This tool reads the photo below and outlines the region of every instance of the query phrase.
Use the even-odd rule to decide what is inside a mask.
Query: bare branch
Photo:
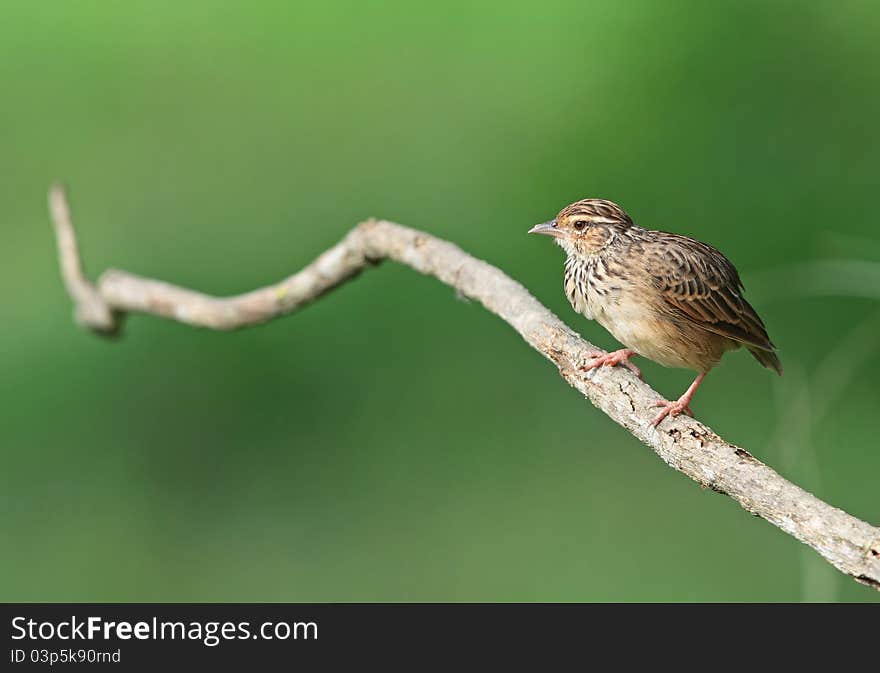
[[[112,334],[116,332],[117,322],[108,304],[100,295],[90,281],[86,278],[82,265],[69,207],[63,188],[59,183],[50,188],[49,197],[49,207],[55,229],[59,261],[63,279],[68,293],[74,301],[75,317],[78,323],[100,333]]]
[[[730,496],[749,512],[764,519],[811,547],[836,568],[865,585],[880,589],[880,529],[831,506],[788,481],[740,447],[727,442],[697,420],[685,416],[664,420],[656,430],[650,424],[659,394],[624,368],[600,368],[585,375],[580,369],[588,352],[599,349],[581,338],[538,301],[525,288],[498,269],[467,254],[453,244],[413,229],[385,221],[367,221],[357,226],[337,244],[299,272],[274,285],[224,299],[116,270],[106,271],[94,287],[83,273],[64,191],[56,185],[50,193],[50,208],[56,231],[62,275],[81,323],[99,332],[114,332],[124,314],[136,311],[222,331],[262,323],[298,309],[383,259],[391,259],[434,277],[481,304],[513,327],[529,345],[554,363],[565,380],[616,422],[654,450],[667,464],[706,487]]]

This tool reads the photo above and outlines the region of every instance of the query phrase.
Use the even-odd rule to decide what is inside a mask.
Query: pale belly
[[[739,345],[726,338],[708,332],[694,325],[675,321],[651,308],[640,294],[630,287],[603,288],[604,294],[588,284],[584,295],[569,297],[574,309],[587,317],[595,320],[622,344],[638,354],[664,366],[707,371],[716,364],[724,352]]]

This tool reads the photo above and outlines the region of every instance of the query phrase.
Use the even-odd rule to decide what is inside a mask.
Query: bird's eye
[[[578,220],[573,223],[574,228],[579,231],[582,231],[587,226],[587,222],[583,220]]]

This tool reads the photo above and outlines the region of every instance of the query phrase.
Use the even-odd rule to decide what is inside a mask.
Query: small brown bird
[[[555,219],[535,226],[528,233],[551,235],[567,254],[564,276],[564,290],[574,310],[603,325],[626,348],[609,353],[593,352],[584,370],[623,364],[641,378],[641,372],[628,359],[638,354],[665,366],[695,369],[699,375],[678,400],[657,402],[662,409],[651,422],[656,427],[667,415],[692,414],[689,406],[696,389],[726,351],[745,346],[762,365],[782,375],[782,366],[760,318],[742,295],[743,286],[734,265],[716,248],[691,238],[661,231],[647,230],[635,225],[627,213],[612,201],[585,198],[562,209]]]

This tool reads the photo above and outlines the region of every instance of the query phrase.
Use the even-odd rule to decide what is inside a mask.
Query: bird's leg
[[[689,406],[691,400],[695,392],[706,376],[706,371],[699,374],[681,397],[677,400],[672,402],[665,400],[661,400],[656,402],[655,406],[663,408],[652,421],[651,425],[655,427],[667,416],[676,416],[682,413],[693,416],[693,413]]]
[[[637,354],[631,349],[621,349],[616,351],[608,353],[600,351],[591,351],[585,354],[591,361],[580,367],[581,371],[588,371],[603,366],[611,366],[622,365],[628,369],[641,379],[642,375],[640,369],[630,362],[629,358]]]

